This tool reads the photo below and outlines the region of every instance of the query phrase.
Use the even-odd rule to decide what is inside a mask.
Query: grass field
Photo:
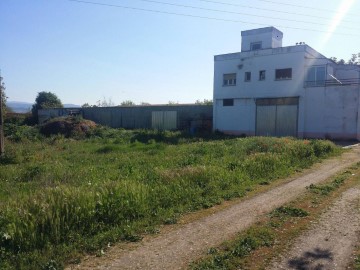
[[[31,128],[18,128],[9,125],[7,132],[6,156],[0,160],[0,269],[61,269],[65,264],[78,262],[84,252],[98,252],[104,247],[117,241],[139,241],[145,233],[156,233],[158,225],[176,223],[179,216],[184,213],[210,207],[223,201],[243,196],[250,191],[309,166],[321,159],[340,152],[332,143],[325,141],[296,140],[291,138],[230,138],[219,135],[212,135],[208,137],[197,137],[185,136],[179,132],[131,131],[97,128],[85,137],[75,139],[58,136],[44,138]]]

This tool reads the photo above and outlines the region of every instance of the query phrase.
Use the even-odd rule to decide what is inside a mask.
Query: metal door
[[[297,124],[298,106],[296,105],[277,105],[276,120],[276,136],[280,137],[291,136],[296,137],[297,135]]]
[[[294,98],[270,98],[258,99],[256,102],[256,136],[277,136],[279,137],[290,136],[297,137],[298,115],[298,98],[296,97]]]
[[[169,130],[176,129],[177,127],[177,112],[175,111],[153,111],[152,114],[152,128],[154,129],[165,130]]]
[[[276,105],[272,105],[270,106],[257,106],[256,119],[256,135],[259,136],[276,136]]]

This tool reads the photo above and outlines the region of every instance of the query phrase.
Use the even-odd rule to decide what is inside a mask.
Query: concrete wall
[[[234,106],[222,106],[222,100],[218,99],[216,102],[216,106],[214,106],[214,125],[215,129],[225,132],[229,134],[240,135],[255,136],[255,126],[256,110],[255,99],[247,98],[238,98],[234,100]]]
[[[358,130],[359,92],[359,86],[333,86],[329,87],[306,88],[304,112],[305,110],[304,129],[301,136],[312,138],[350,139],[357,139],[358,135]]]
[[[214,119],[213,128],[227,133],[238,134],[255,135],[256,113],[256,106],[255,102],[257,98],[294,97],[301,97],[304,93],[304,79],[306,75],[306,71],[307,59],[305,58],[307,45],[300,45],[283,48],[278,48],[274,49],[215,56],[214,75]],[[292,79],[288,80],[275,80],[275,70],[284,68],[292,68]],[[237,82],[235,86],[223,86],[223,75],[229,73],[237,73]],[[301,99],[299,101],[299,123],[298,130],[303,131],[303,105]],[[223,99],[234,99],[234,106],[222,106]],[[260,70],[265,70],[266,76],[265,80],[259,80],[259,74]],[[251,72],[251,81],[245,81],[245,72]]]
[[[83,118],[91,120],[99,124],[115,128],[138,129],[152,129],[152,111],[177,111],[177,129],[183,130],[196,129],[206,129],[211,130],[212,122],[212,105],[160,105],[158,106],[142,106],[120,107],[96,107],[80,108],[81,114]],[[39,110],[39,123],[42,123],[48,119],[51,118],[69,115],[69,111],[74,110],[79,110],[79,108],[74,109],[64,108],[59,108],[55,109],[51,109]]]
[[[231,134],[238,134],[255,135],[256,127],[256,98],[272,98],[299,97],[298,112],[298,137],[344,139],[360,139],[360,114],[359,110],[360,74],[360,67],[345,65],[338,65],[307,45],[293,46],[276,48],[220,55],[214,56],[214,104],[213,113],[214,117],[213,128]],[[334,76],[339,79],[355,79],[355,83],[338,86],[329,86],[321,85],[317,87],[309,87],[306,83],[308,69],[314,66],[324,66],[326,70],[326,80],[334,80],[330,75]],[[275,69],[292,68],[292,80],[275,80]],[[236,73],[236,86],[223,86],[223,74]],[[223,106],[223,99],[234,99],[234,106]],[[266,80],[259,80],[259,70],[266,70]],[[251,72],[251,81],[245,81],[245,72]],[[245,37],[245,42],[250,43],[249,38]],[[270,39],[270,35],[265,38]]]
[[[290,53],[262,54],[257,54],[250,55],[246,53],[243,57],[242,53],[238,57],[230,59],[224,59],[220,57],[215,57],[214,76],[214,99],[235,98],[245,98],[298,96],[303,90],[305,69],[304,71],[305,62],[304,55],[304,49],[300,50],[295,50]],[[292,80],[275,80],[275,69],[292,68]],[[237,73],[237,81],[236,86],[223,86],[223,75],[229,73]],[[265,69],[266,79],[261,81],[259,79],[259,72]],[[251,81],[245,83],[245,72],[251,72]],[[300,49],[295,47],[295,49]]]
[[[251,47],[251,43],[260,42],[262,43],[262,49],[266,49],[273,48],[282,47],[282,43],[283,33],[277,29],[273,27],[268,27],[264,28],[256,29],[252,30],[244,31],[241,32],[242,38],[241,52],[248,51],[250,51]]]

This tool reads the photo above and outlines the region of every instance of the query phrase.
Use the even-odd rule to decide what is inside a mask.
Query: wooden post
[[[0,157],[3,157],[5,153],[4,139],[3,122],[4,117],[3,114],[3,95],[2,78],[0,73]]]

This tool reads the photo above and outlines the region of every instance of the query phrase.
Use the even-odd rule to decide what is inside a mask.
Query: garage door
[[[289,136],[297,137],[298,113],[298,98],[296,97],[294,98],[277,98],[261,99],[257,99],[256,104],[256,136],[276,136],[278,137]]]

